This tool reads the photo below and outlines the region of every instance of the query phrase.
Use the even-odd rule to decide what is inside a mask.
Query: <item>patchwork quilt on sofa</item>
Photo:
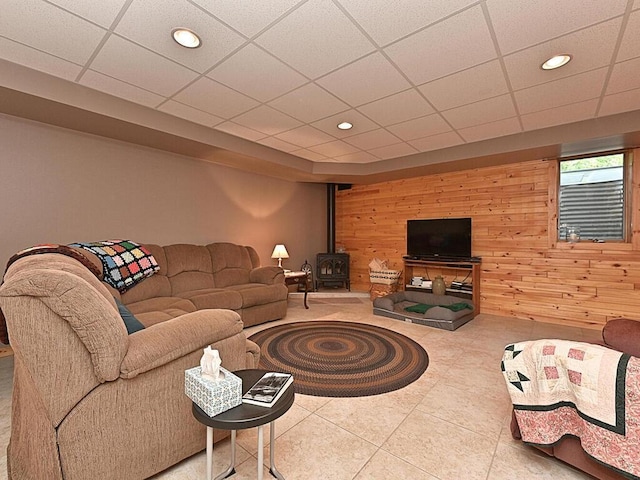
[[[545,339],[511,344],[506,347],[501,366],[524,442],[537,446],[552,446],[568,435],[579,438],[583,449],[595,459],[617,470],[630,478],[640,478],[640,373],[640,359],[599,345],[569,341]]]

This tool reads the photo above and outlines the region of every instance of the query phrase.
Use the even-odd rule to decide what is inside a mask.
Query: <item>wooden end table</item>
[[[192,403],[192,413],[197,420],[207,426],[207,442],[206,446],[207,464],[207,480],[212,480],[213,462],[213,428],[231,430],[231,459],[229,467],[222,473],[215,477],[215,480],[220,480],[235,474],[236,446],[236,430],[258,427],[258,455],[257,476],[258,480],[263,480],[264,445],[263,434],[263,427],[266,423],[270,423],[270,474],[280,480],[285,479],[276,468],[274,461],[275,443],[275,420],[284,414],[293,405],[295,397],[294,390],[292,383],[272,407],[262,407],[244,403],[212,417],[208,416],[196,403]],[[264,370],[251,369],[232,372],[242,379],[242,393],[245,393],[268,371]]]
[[[285,277],[285,285],[300,285],[304,284],[304,308],[309,309],[307,302],[308,286],[308,277],[306,272],[302,271],[292,271],[284,273]]]

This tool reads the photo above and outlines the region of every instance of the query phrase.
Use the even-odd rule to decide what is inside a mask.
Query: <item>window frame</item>
[[[640,211],[632,206],[640,203],[640,173],[633,168],[633,149],[621,149],[567,157],[559,157],[550,162],[549,169],[549,222],[548,227],[549,247],[554,248],[593,248],[589,245],[602,250],[604,244],[609,249],[619,247],[623,249],[640,250],[640,235],[634,235],[634,225],[640,225]],[[586,239],[574,244],[558,238],[559,228],[560,163],[564,161],[598,157],[612,154],[624,154],[623,181],[624,182],[623,239],[607,240],[603,242],[594,242]]]

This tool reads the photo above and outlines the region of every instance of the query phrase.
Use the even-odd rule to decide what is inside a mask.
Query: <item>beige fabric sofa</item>
[[[205,427],[192,417],[190,400],[184,395],[184,371],[198,364],[204,347],[210,345],[219,351],[225,368],[232,370],[255,367],[259,359],[259,347],[246,339],[240,314],[233,311],[205,309],[209,296],[233,294],[229,298],[242,298],[231,306],[249,319],[270,318],[277,314],[253,300],[252,286],[239,286],[240,280],[251,280],[253,274],[224,262],[232,261],[225,254],[207,262],[209,252],[227,247],[152,247],[162,266],[160,274],[149,278],[122,296],[148,327],[128,336],[111,291],[77,260],[60,254],[41,254],[21,258],[11,265],[0,288],[0,306],[6,319],[15,361],[11,437],[7,453],[7,466],[10,480],[27,480],[143,479],[160,471],[205,448]],[[217,292],[216,285],[225,284],[227,291]],[[219,441],[227,432],[215,432],[215,439]],[[235,286],[229,278],[239,278]]]
[[[144,280],[123,294],[120,299],[143,324],[148,325],[201,309],[212,308],[230,309],[240,314],[245,327],[282,318],[286,315],[288,290],[284,282],[284,271],[276,266],[260,266],[259,256],[252,247],[236,245],[231,243],[213,243],[205,246],[180,244],[166,246],[144,245],[154,256],[160,267],[159,272]],[[94,258],[94,263],[101,267],[100,262]],[[119,295],[113,290],[114,295]]]

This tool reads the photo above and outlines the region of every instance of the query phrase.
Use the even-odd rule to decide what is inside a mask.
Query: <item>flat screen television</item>
[[[472,225],[471,218],[444,218],[442,219],[420,219],[407,221],[407,256],[422,259],[434,259],[438,258],[456,260],[471,259],[471,238]]]

